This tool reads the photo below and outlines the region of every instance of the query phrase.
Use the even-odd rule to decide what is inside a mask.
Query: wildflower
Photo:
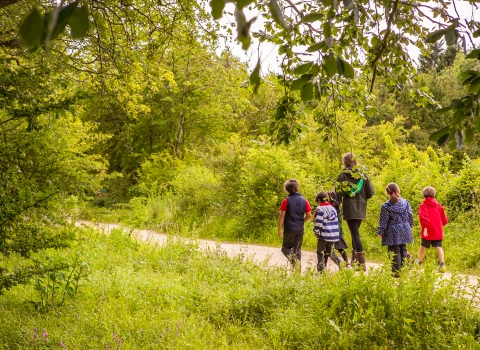
[[[64,341],[60,341],[60,345],[62,348],[66,348],[66,344],[64,343],[62,342]]]

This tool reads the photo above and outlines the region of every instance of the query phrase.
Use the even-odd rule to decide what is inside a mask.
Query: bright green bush
[[[451,219],[454,219],[457,215],[467,211],[474,210],[480,203],[480,159],[473,160],[465,159],[463,163],[463,167],[460,173],[455,178],[445,198],[446,198],[445,205],[448,206]]]
[[[171,181],[172,189],[175,195],[175,204],[177,207],[177,213],[183,216],[187,216],[193,213],[203,215],[207,214],[212,209],[220,205],[216,201],[217,199],[216,192],[218,188],[219,182],[212,170],[203,165],[197,164],[191,164],[180,167],[173,180]]]

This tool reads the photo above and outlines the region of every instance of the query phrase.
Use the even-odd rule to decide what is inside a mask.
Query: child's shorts
[[[422,238],[421,246],[426,248],[435,247],[442,247],[442,240],[427,240]]]

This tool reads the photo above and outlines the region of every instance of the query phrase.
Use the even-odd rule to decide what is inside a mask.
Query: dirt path
[[[240,255],[250,259],[259,264],[265,264],[269,266],[282,267],[287,267],[287,260],[280,250],[280,247],[272,247],[250,244],[245,244],[225,243],[209,240],[198,239],[194,241],[198,243],[200,248],[205,250],[212,249],[220,249],[226,252],[227,256],[234,257]],[[133,235],[147,242],[161,245],[167,242],[171,236],[150,230],[143,230],[133,229],[116,224],[93,223],[86,221],[77,221],[75,225],[94,227],[104,231],[108,232],[115,228],[127,230],[132,230]],[[302,271],[309,269],[314,269],[316,265],[316,256],[315,252],[307,251],[302,251]],[[460,275],[468,278],[468,284],[475,287],[478,283],[477,277],[469,275]],[[331,271],[337,271],[338,267],[330,260],[327,267]],[[381,265],[375,263],[367,262],[367,269],[372,268],[377,268]],[[442,274],[442,278],[451,278],[451,273],[446,273]],[[188,241],[192,240],[180,237],[175,238]]]

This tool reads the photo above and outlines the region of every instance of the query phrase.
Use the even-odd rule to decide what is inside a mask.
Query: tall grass
[[[469,349],[478,348],[480,315],[474,306],[477,301],[465,297],[464,281],[457,277],[443,281],[428,265],[424,272],[413,268],[397,279],[391,278],[388,269],[378,269],[365,276],[348,270],[331,275],[320,276],[314,273],[304,275],[290,274],[282,269],[264,269],[240,257],[232,260],[219,250],[201,252],[194,243],[171,242],[160,248],[137,241],[125,232],[113,230],[109,236],[89,228],[78,232],[83,258],[90,268],[89,279],[82,282],[76,298],[70,299],[62,306],[53,306],[37,311],[30,302],[39,297],[31,285],[16,287],[0,298],[0,348],[5,349],[241,349]]]

